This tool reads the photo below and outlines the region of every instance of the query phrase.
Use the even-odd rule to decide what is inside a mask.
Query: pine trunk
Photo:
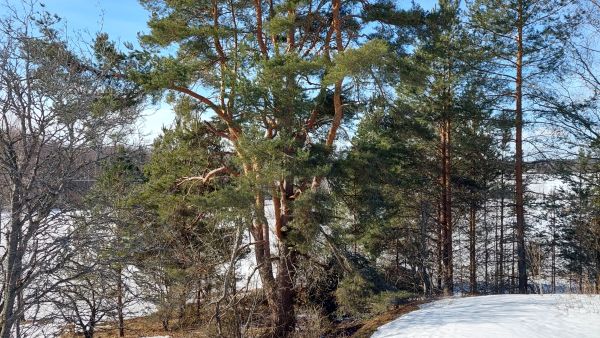
[[[274,323],[273,332],[273,337],[287,337],[294,331],[295,323],[295,313],[294,309],[295,293],[294,287],[295,269],[295,256],[292,247],[287,238],[287,232],[293,217],[293,210],[292,206],[294,196],[293,177],[287,177],[282,185],[280,220],[276,233],[278,237],[279,249],[279,263],[277,269],[276,283],[278,292],[277,297],[277,306]]]
[[[552,293],[556,293],[556,210],[557,209],[553,208],[552,213],[552,237],[551,246],[552,244],[551,253],[551,260],[552,268],[551,266],[552,274],[551,279]]]
[[[437,239],[436,243],[437,247],[437,253],[436,257],[437,261],[437,286],[438,292],[442,290],[443,265],[442,262],[442,246],[443,238],[442,229],[441,202],[437,204],[437,230],[436,228],[437,235]]]
[[[288,337],[294,331],[295,325],[295,318],[294,303],[295,299],[294,282],[294,252],[288,248],[287,243],[281,241],[279,247],[279,251],[280,257],[276,281],[278,286],[277,307],[274,320],[273,337]]]
[[[469,213],[469,243],[470,265],[470,270],[469,268],[470,278],[471,294],[476,294],[477,292],[476,262],[476,208],[474,203],[471,203]]]
[[[522,89],[523,79],[522,75],[523,61],[523,0],[518,0],[518,26],[517,45],[516,68],[516,95],[515,126],[516,130],[515,137],[515,193],[516,229],[517,250],[518,262],[518,287],[519,293],[527,293],[526,255],[524,235],[525,229],[524,206],[523,162],[522,136],[523,120],[523,115],[522,102],[523,96]]]
[[[453,295],[453,280],[452,223],[451,200],[451,183],[450,150],[450,129],[451,123],[447,116],[442,123],[441,131],[442,173],[442,208],[441,217],[442,239],[442,254],[443,276],[443,291],[444,295]]]
[[[483,211],[483,223],[485,235],[484,244],[484,284],[485,282],[484,289],[487,294],[489,288],[489,269],[488,271],[490,255],[489,250],[489,230],[487,220],[487,204],[484,204]]]
[[[499,273],[498,271],[499,279],[499,293],[502,294],[505,292],[504,277],[504,216],[504,188],[505,190],[504,181],[504,171],[502,171],[501,178],[501,187],[500,210],[500,227],[499,232],[500,230],[499,241]]]
[[[254,252],[259,274],[269,309],[272,330],[270,331],[275,333],[275,328],[280,326],[278,321],[281,316],[279,314],[279,306],[277,286],[273,273],[270,249],[270,239],[268,223],[264,213],[264,197],[262,193],[257,193],[255,197],[255,208],[256,214],[251,231],[253,237],[256,243]]]

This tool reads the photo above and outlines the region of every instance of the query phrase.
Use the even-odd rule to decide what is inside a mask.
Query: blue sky
[[[140,4],[137,0],[41,0],[48,12],[56,14],[63,18],[68,32],[79,32],[88,33],[90,37],[101,31],[108,33],[111,39],[120,43],[129,42],[137,43],[137,33],[146,31],[146,24],[149,14]],[[164,104],[158,107],[154,107],[147,110],[144,117],[139,123],[139,129],[144,136],[144,141],[149,142],[160,134],[162,126],[168,126],[172,123],[174,116],[169,107]],[[416,2],[426,9],[432,8],[438,0],[421,0]],[[411,0],[398,0],[399,4],[410,6]],[[8,0],[9,4],[17,5],[22,2],[19,0]]]
[[[68,31],[86,32],[93,36],[100,31],[108,33],[111,39],[120,43],[122,48],[125,42],[137,43],[137,34],[146,30],[146,24],[149,14],[140,4],[137,0],[41,0],[50,13],[54,13],[62,17]],[[168,105],[164,104],[157,107],[150,107],[145,111],[143,116],[138,123],[138,130],[140,131],[143,142],[148,143],[161,133],[161,127],[171,125],[175,116]]]
[[[117,40],[133,42],[137,40],[137,33],[145,29],[148,17],[148,12],[135,0],[42,0],[49,12],[54,13],[65,19],[69,28],[76,30],[88,30],[92,33],[99,31],[107,32],[113,39]]]

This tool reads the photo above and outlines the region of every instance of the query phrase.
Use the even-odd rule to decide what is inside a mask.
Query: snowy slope
[[[371,338],[408,337],[415,338],[422,337],[490,338],[521,337],[525,338],[576,337],[580,338],[593,337],[600,337],[600,296],[576,295],[495,295],[463,298],[450,298],[423,305],[421,309],[407,314],[379,328]]]

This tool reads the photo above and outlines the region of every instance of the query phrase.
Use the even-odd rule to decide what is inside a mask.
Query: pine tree
[[[457,126],[474,120],[479,111],[473,111],[473,106],[483,104],[476,101],[476,93],[482,94],[485,81],[478,81],[472,69],[481,63],[481,56],[474,51],[473,44],[462,23],[459,1],[440,1],[438,10],[432,13],[428,19],[428,29],[424,33],[411,58],[412,66],[421,75],[414,81],[403,81],[398,86],[398,99],[399,105],[418,114],[421,118],[434,122],[430,127],[437,130],[439,137],[438,150],[440,192],[439,207],[439,256],[444,294],[452,294],[454,281],[453,270],[453,219],[453,188],[457,176],[452,168],[454,160],[453,150],[455,146],[453,139],[457,133]]]
[[[462,209],[468,210],[469,258],[469,270],[470,292],[475,294],[479,292],[477,281],[477,267],[478,263],[477,254],[478,234],[481,230],[488,231],[486,221],[478,220],[478,215],[487,213],[484,206],[490,197],[491,188],[497,177],[498,168],[500,164],[497,146],[493,137],[496,127],[491,118],[491,111],[486,108],[491,102],[487,100],[484,91],[485,87],[480,86],[476,83],[460,97],[457,103],[462,113],[460,119],[462,123],[457,129],[457,136],[455,140],[456,166],[457,204],[463,205]],[[488,256],[487,243],[484,242],[484,256]],[[487,262],[484,267],[487,272]]]
[[[598,292],[600,283],[600,250],[599,240],[600,228],[596,209],[598,202],[598,167],[591,157],[591,152],[581,151],[577,159],[570,161],[570,168],[564,170],[563,179],[568,183],[567,188],[561,192],[561,196],[563,207],[568,213],[561,215],[562,223],[560,229],[560,256],[566,260],[566,269],[577,276],[578,292]],[[585,285],[594,285],[594,290],[584,290]]]
[[[149,23],[152,32],[141,39],[145,47],[156,50],[175,45],[175,52],[168,55],[139,53],[140,60],[145,58],[147,67],[129,74],[147,89],[159,93],[167,89],[174,100],[191,99],[196,111],[205,113],[204,127],[228,146],[234,161],[230,164],[208,169],[203,173],[188,173],[188,180],[202,185],[225,176],[236,178],[252,196],[252,212],[248,214],[248,226],[256,244],[255,257],[270,311],[272,336],[288,336],[295,324],[294,305],[296,248],[319,224],[302,224],[310,219],[311,207],[296,209],[298,204],[315,206],[321,183],[327,171],[326,160],[333,152],[339,129],[350,111],[349,78],[358,79],[385,65],[387,49],[385,42],[378,40],[364,41],[359,38],[367,25],[385,13],[384,24],[410,25],[411,17],[396,10],[392,4],[386,2],[365,4],[335,0],[320,3],[287,1],[270,2],[216,1],[175,1],[143,0],[144,4],[153,15]],[[272,200],[275,213],[275,238],[271,238],[264,210],[267,197]],[[271,241],[278,245],[277,269],[272,268],[275,260],[271,252]]]
[[[443,231],[431,224],[436,206],[452,200],[452,186],[458,190],[458,204],[468,204],[474,213],[495,175],[494,162],[496,156],[491,136],[494,126],[490,124],[489,115],[495,100],[484,95],[489,83],[477,77],[471,66],[481,65],[481,56],[472,48],[473,44],[460,22],[460,11],[456,2],[440,2],[440,8],[427,16],[427,28],[420,31],[419,41],[412,54],[399,53],[399,68],[403,69],[400,82],[395,83],[398,89],[398,99],[392,106],[380,97],[372,102],[374,107],[362,120],[350,151],[341,166],[342,176],[336,182],[354,218],[351,241],[357,246],[356,242],[374,257],[379,257],[384,253],[395,257],[395,274],[405,274],[401,268],[401,259],[417,270],[420,280],[417,284],[425,285],[424,293],[430,293],[433,289],[430,241],[430,237],[438,237],[439,279],[440,290],[443,274],[447,294],[453,282],[450,255],[446,254],[444,265],[442,258],[444,240],[450,240],[444,249],[451,254],[452,246],[451,231]],[[443,182],[441,175],[445,170],[447,184],[440,187],[436,181]],[[449,213],[461,211],[461,206],[449,206]],[[471,191],[469,204],[463,196],[462,191]],[[451,162],[455,162],[456,170],[448,171]],[[377,167],[375,172],[368,169],[368,163]],[[440,225],[446,219],[440,211]],[[454,154],[444,151],[456,148]],[[431,199],[435,195],[445,197]]]
[[[435,136],[427,124],[411,112],[387,106],[378,108],[365,116],[361,122],[352,143],[352,147],[344,158],[335,168],[336,173],[331,181],[333,191],[351,215],[351,225],[345,230],[348,234],[345,241],[350,243],[352,252],[356,255],[363,254],[373,258],[373,265],[377,260],[386,262],[381,265],[384,275],[391,276],[389,283],[398,288],[428,294],[433,292],[428,241],[434,203],[436,173],[430,169],[436,165],[431,159],[435,156],[430,146],[435,141]],[[402,263],[406,261],[419,272],[413,273]],[[343,234],[345,229],[336,230]],[[394,257],[388,261],[384,257]]]
[[[177,318],[181,326],[187,301],[194,296],[196,303],[196,312],[200,316],[200,310],[208,307],[208,301],[213,294],[224,298],[217,303],[215,318],[218,324],[227,311],[220,309],[220,303],[236,292],[235,268],[246,253],[241,246],[244,222],[247,215],[251,210],[247,203],[252,201],[251,196],[243,191],[243,182],[234,183],[230,176],[222,176],[203,183],[196,173],[206,173],[211,168],[227,166],[236,167],[228,150],[189,107],[190,100],[183,99],[176,107],[176,122],[173,128],[164,130],[162,135],[154,141],[150,159],[144,167],[146,182],[134,192],[128,203],[134,215],[137,248],[135,262],[141,273],[137,275],[139,284],[143,285],[146,298],[156,304],[165,330],[173,328],[173,319]],[[230,330],[223,335],[240,336],[240,323]]]
[[[474,0],[469,4],[470,14],[470,21],[480,36],[483,48],[493,59],[493,67],[486,70],[487,75],[494,76],[510,85],[510,91],[498,93],[513,98],[514,108],[515,148],[515,202],[519,289],[520,293],[527,293],[527,277],[525,239],[526,226],[525,221],[525,189],[523,179],[524,164],[523,137],[523,129],[528,113],[536,113],[536,99],[540,97],[543,90],[542,82],[550,80],[563,62],[565,41],[573,24],[567,10],[572,1],[566,0],[557,1],[543,0]]]

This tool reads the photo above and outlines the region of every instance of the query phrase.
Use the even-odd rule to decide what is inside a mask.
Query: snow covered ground
[[[416,338],[420,337],[487,338],[497,338],[520,337],[527,338],[574,337],[583,338],[600,337],[600,295],[566,295],[501,295],[445,299],[424,305],[418,310],[407,314],[379,328],[371,338],[407,337]]]

